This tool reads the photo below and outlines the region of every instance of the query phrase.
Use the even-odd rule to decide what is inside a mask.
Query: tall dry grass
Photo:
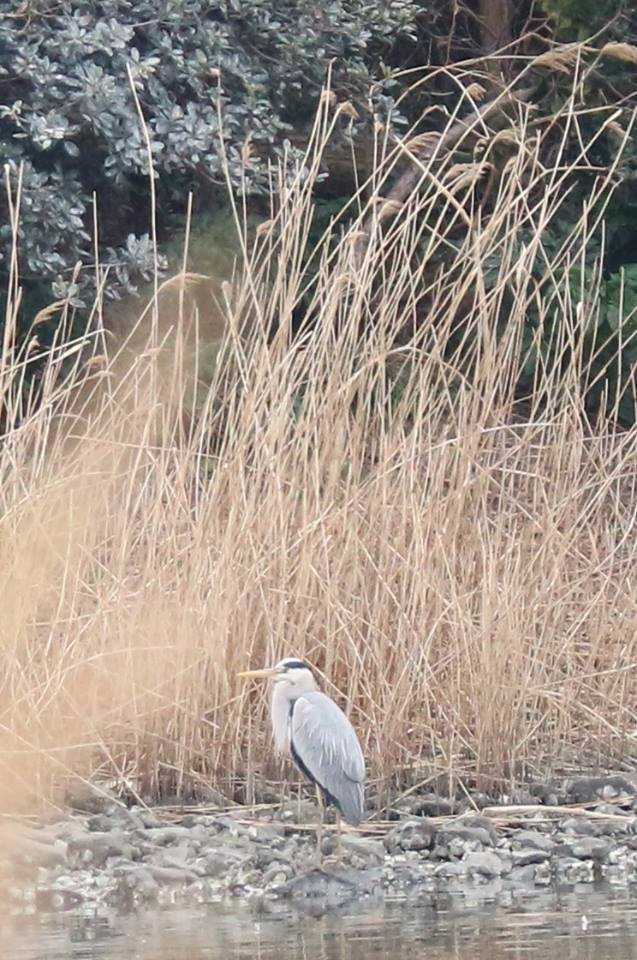
[[[249,240],[235,278],[217,288],[225,332],[210,384],[197,379],[200,340],[184,273],[153,298],[127,342],[106,345],[99,324],[74,341],[59,335],[36,398],[24,390],[25,352],[13,347],[10,312],[1,371],[4,433],[0,447],[0,805],[5,811],[51,798],[70,775],[125,782],[143,800],[163,791],[187,795],[203,783],[251,800],[259,776],[277,775],[268,744],[265,698],[237,681],[236,671],[294,653],[309,659],[350,714],[361,737],[372,779],[387,787],[401,770],[406,783],[443,777],[452,788],[477,776],[494,789],[566,766],[627,763],[637,724],[637,610],[635,601],[637,433],[613,427],[613,396],[595,427],[584,416],[584,394],[594,376],[590,355],[580,347],[596,313],[595,279],[576,303],[567,277],[597,230],[615,171],[600,174],[588,207],[557,254],[544,245],[546,226],[561,216],[569,173],[580,161],[557,151],[551,169],[542,164],[523,106],[509,136],[510,158],[498,178],[488,218],[476,202],[476,183],[487,174],[497,136],[480,120],[484,148],[480,160],[460,167],[443,149],[412,160],[421,166],[419,187],[402,206],[383,204],[389,176],[410,146],[379,139],[376,169],[346,227],[333,226],[309,265],[305,254],[321,151],[331,135],[335,112],[326,97],[307,155],[308,175],[282,168],[275,183],[272,218]],[[531,306],[555,339],[524,406],[514,390],[526,355],[521,333]],[[292,315],[305,291],[305,319],[292,337]],[[445,270],[431,268],[444,252]],[[497,263],[496,283],[485,281]]]

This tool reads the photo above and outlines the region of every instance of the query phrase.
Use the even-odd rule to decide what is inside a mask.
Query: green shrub
[[[20,241],[21,270],[27,289],[60,299],[68,290],[75,263],[92,263],[92,194],[96,193],[103,265],[111,267],[105,291],[110,298],[135,289],[138,277],[149,277],[154,263],[148,231],[148,154],[127,76],[129,66],[147,119],[158,191],[161,230],[175,210],[183,211],[188,190],[193,189],[207,206],[225,189],[224,152],[233,188],[254,195],[267,190],[269,158],[308,126],[331,61],[335,91],[344,98],[367,98],[382,61],[400,43],[403,56],[417,41],[416,19],[430,6],[417,0],[393,0],[380,4],[366,0],[335,0],[320,4],[306,0],[141,0],[72,0],[64,5],[48,0],[30,0],[13,16],[0,17],[0,162],[8,165],[15,186],[19,166],[23,166]],[[75,304],[86,302],[94,273],[83,270],[72,291]],[[5,271],[11,232],[2,209],[0,265]],[[380,81],[373,94],[378,111],[387,110],[392,102],[388,85]]]

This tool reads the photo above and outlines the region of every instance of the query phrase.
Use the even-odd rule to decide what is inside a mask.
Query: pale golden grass
[[[514,779],[560,769],[628,762],[637,724],[637,611],[635,602],[637,434],[612,426],[619,397],[606,396],[607,417],[587,426],[583,385],[592,379],[589,356],[578,346],[596,313],[596,275],[575,303],[567,279],[598,227],[614,171],[598,177],[580,221],[557,254],[543,245],[546,226],[560,216],[571,159],[557,155],[550,170],[541,164],[522,109],[505,174],[493,181],[492,214],[483,217],[475,201],[480,177],[460,175],[452,155],[423,160],[420,190],[382,219],[387,173],[402,149],[381,157],[371,182],[361,191],[359,213],[340,236],[335,225],[308,268],[304,260],[318,160],[337,107],[325,96],[308,156],[309,177],[281,171],[269,226],[248,242],[236,278],[218,289],[226,336],[207,384],[196,380],[201,345],[187,296],[172,284],[172,322],[152,303],[124,346],[111,347],[106,361],[86,365],[86,353],[105,354],[101,335],[55,345],[38,400],[20,400],[24,365],[7,335],[1,371],[5,427],[0,449],[0,804],[5,811],[57,800],[69,775],[123,783],[144,801],[163,791],[186,796],[204,782],[251,801],[256,777],[277,774],[269,741],[266,697],[236,680],[236,671],[294,653],[318,666],[326,688],[350,713],[364,746],[371,780],[386,786],[436,777],[506,789]],[[531,306],[556,339],[524,407],[515,407],[515,387],[525,356],[521,333]],[[310,305],[298,335],[290,337],[291,313],[305,289]],[[484,149],[476,172],[491,162],[484,122],[478,124]],[[57,359],[83,357],[63,378]],[[495,285],[484,277],[499,262]],[[444,269],[431,266],[444,251]]]

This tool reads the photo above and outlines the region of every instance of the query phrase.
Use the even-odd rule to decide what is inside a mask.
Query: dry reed
[[[594,366],[580,346],[596,312],[595,279],[574,303],[568,269],[581,262],[612,184],[612,169],[598,176],[589,205],[557,254],[544,245],[546,226],[559,217],[569,173],[580,160],[557,153],[551,169],[542,164],[522,106],[504,175],[493,178],[491,215],[481,215],[475,189],[492,172],[489,134],[482,120],[480,163],[458,166],[451,153],[422,160],[419,189],[400,205],[386,206],[386,175],[405,151],[380,142],[377,167],[351,223],[328,232],[309,266],[305,255],[313,210],[312,187],[337,108],[325,97],[307,158],[308,176],[283,167],[274,185],[272,219],[248,239],[237,276],[217,289],[226,332],[209,384],[196,379],[200,342],[185,287],[175,280],[168,309],[152,302],[128,342],[106,352],[99,330],[71,342],[62,333],[50,354],[37,398],[24,389],[25,355],[13,348],[11,305],[0,375],[3,433],[0,451],[0,810],[52,800],[68,775],[122,782],[142,800],[169,792],[186,797],[204,783],[252,801],[259,775],[272,776],[264,697],[238,684],[236,671],[292,653],[309,658],[355,721],[374,781],[445,779],[451,787],[474,779],[502,790],[522,775],[544,776],[562,766],[625,763],[637,728],[637,611],[634,588],[637,433],[614,428],[614,396],[594,427],[583,413]],[[521,336],[531,306],[555,338],[521,414],[515,387],[529,348]],[[304,292],[305,323],[291,336],[292,316]],[[431,268],[444,252],[445,270]]]

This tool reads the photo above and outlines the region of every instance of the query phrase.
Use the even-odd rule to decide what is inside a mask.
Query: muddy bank
[[[308,800],[267,811],[242,808],[216,812],[203,808],[186,811],[127,807],[113,798],[94,796],[85,810],[74,810],[46,823],[5,820],[0,830],[0,900],[18,911],[53,911],[102,907],[127,910],[140,905],[175,903],[200,904],[242,897],[268,909],[291,901],[317,912],[360,898],[421,898],[434,903],[440,895],[506,902],[545,891],[547,887],[585,885],[600,879],[617,886],[637,885],[637,778],[623,776],[573,779],[524,805],[489,805],[476,812],[477,796],[459,813],[432,815],[449,809],[449,801],[431,794],[404,800],[395,821],[366,823],[361,830],[343,832],[338,849],[334,828],[325,827],[319,868],[316,838],[317,808]]]

